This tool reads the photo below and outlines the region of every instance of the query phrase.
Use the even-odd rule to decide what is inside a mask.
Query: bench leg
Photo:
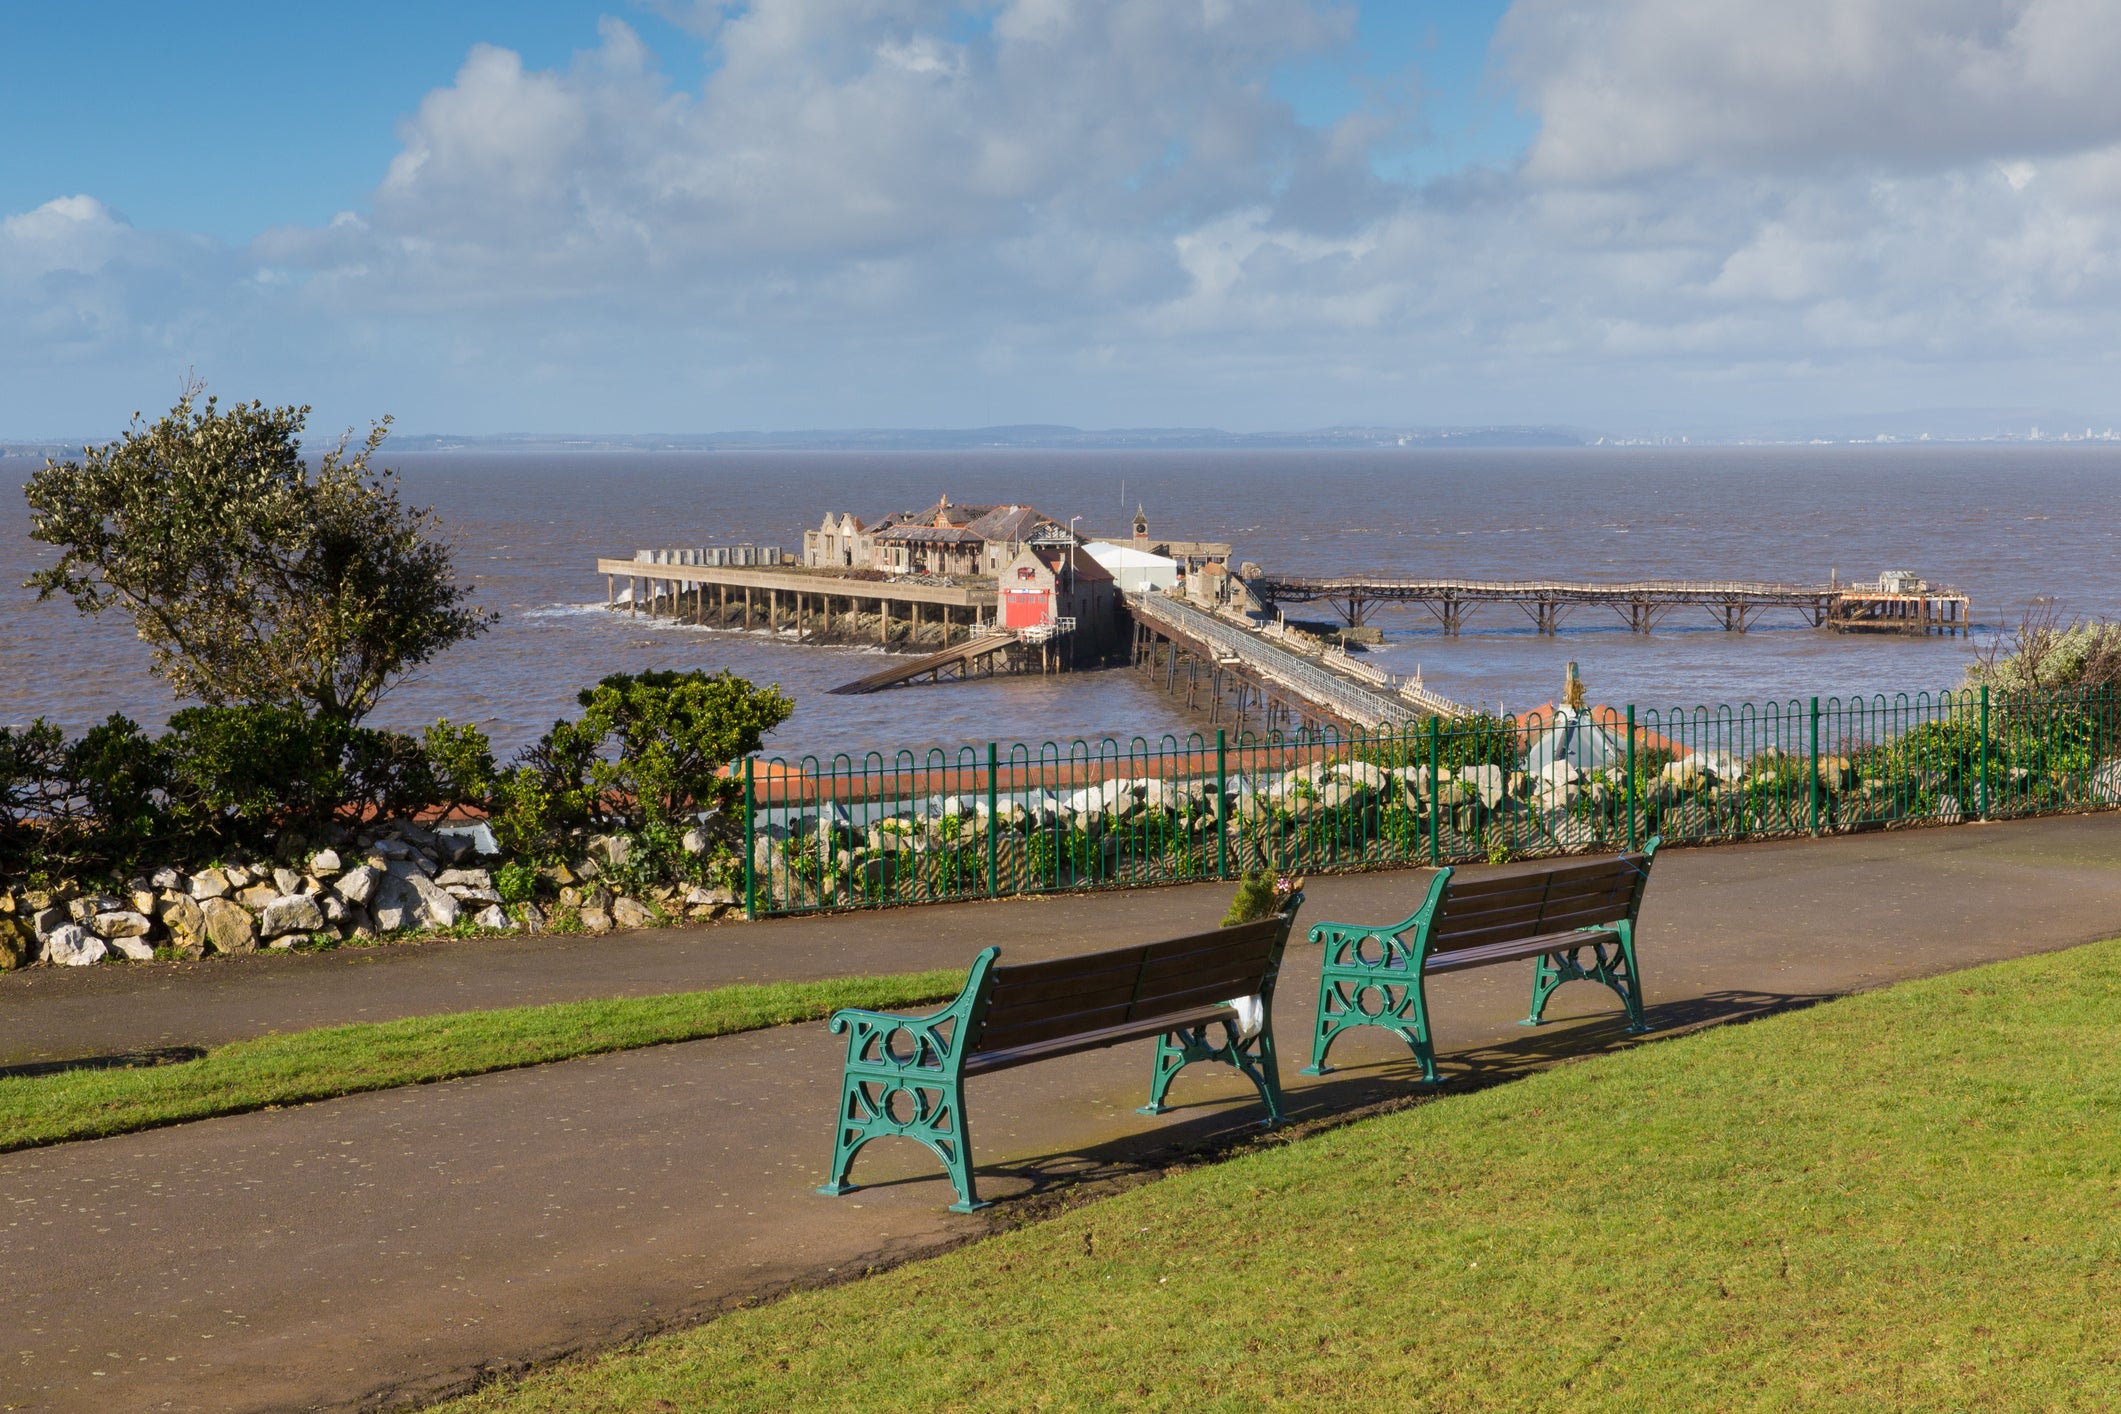
[[[1542,955],[1536,959],[1530,1012],[1521,1025],[1536,1026],[1542,1023],[1544,1007],[1552,993],[1564,982],[1574,980],[1597,981],[1617,994],[1626,1008],[1630,1034],[1641,1034],[1649,1030],[1644,1017],[1630,923],[1620,923],[1613,928],[1611,942],[1584,944],[1564,952]],[[1593,955],[1588,966],[1582,961],[1582,953],[1587,950]]]
[[[1424,1083],[1441,1081],[1435,1063],[1424,988],[1420,980],[1388,984],[1371,979],[1322,977],[1315,1023],[1312,1061],[1301,1073],[1321,1076],[1331,1071],[1325,1060],[1332,1044],[1342,1032],[1362,1026],[1379,1026],[1391,1030],[1409,1045],[1422,1066]],[[1361,1003],[1362,993],[1374,990],[1381,999],[1377,1010],[1366,1010]]]
[[[1150,1100],[1137,1112],[1154,1116],[1167,1110],[1164,1100],[1171,1082],[1185,1066],[1197,1061],[1215,1061],[1235,1067],[1256,1085],[1267,1111],[1266,1124],[1271,1127],[1284,1121],[1276,1052],[1270,1024],[1251,1038],[1240,1038],[1235,1023],[1221,1022],[1227,1037],[1222,1045],[1209,1045],[1205,1026],[1163,1035],[1157,1038]]]
[[[875,1078],[851,1074],[844,1077],[829,1180],[815,1191],[824,1196],[840,1196],[856,1188],[846,1180],[857,1152],[872,1139],[893,1135],[914,1139],[929,1148],[942,1162],[959,1197],[950,1210],[969,1213],[989,1205],[976,1197],[961,1083],[953,1081],[896,1084]],[[900,1104],[910,1112],[902,1119],[892,1115],[894,1094],[906,1097]]]

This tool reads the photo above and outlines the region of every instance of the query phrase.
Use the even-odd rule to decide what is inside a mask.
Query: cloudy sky
[[[377,0],[357,6],[87,1],[0,9],[0,438],[102,435],[137,407],[166,407],[187,367],[227,395],[313,403],[332,425],[390,412],[415,431],[671,431],[1060,422],[1092,427],[1562,422],[1602,427],[1810,417],[1884,409],[2030,405],[2121,416],[2113,387],[2121,325],[2121,6],[2110,0],[1364,0],[611,0],[606,4]]]

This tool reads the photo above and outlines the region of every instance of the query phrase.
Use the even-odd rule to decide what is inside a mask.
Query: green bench
[[[1660,839],[1653,838],[1641,852],[1535,871],[1517,870],[1460,881],[1448,867],[1438,871],[1420,908],[1400,923],[1379,926],[1322,922],[1308,931],[1310,941],[1324,944],[1309,1076],[1327,1073],[1326,1057],[1334,1041],[1351,1029],[1369,1026],[1391,1029],[1412,1047],[1427,1082],[1438,1082],[1424,983],[1432,975],[1530,959],[1535,962],[1529,1025],[1539,1025],[1548,999],[1558,986],[1573,979],[1599,982],[1619,994],[1634,1034],[1646,1031],[1634,942],[1635,923]]]
[[[1156,1038],[1147,1114],[1162,1113],[1164,1097],[1180,1069],[1198,1060],[1233,1065],[1257,1086],[1270,1126],[1283,1118],[1272,1022],[1273,992],[1301,893],[1289,897],[1283,912],[1261,921],[1144,945],[1019,965],[997,965],[998,946],[980,952],[957,999],[930,1016],[908,1017],[848,1007],[832,1015],[829,1029],[847,1040],[830,1178],[817,1192],[832,1197],[854,1190],[846,1179],[856,1153],[871,1140],[895,1134],[923,1143],[941,1159],[959,1195],[951,1210],[968,1213],[984,1206],[975,1193],[963,1082],[970,1077],[1150,1037]],[[1233,1003],[1258,998],[1249,1018]]]

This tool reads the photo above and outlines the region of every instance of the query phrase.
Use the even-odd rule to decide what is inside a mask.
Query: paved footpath
[[[938,1250],[1250,1135],[1257,1103],[1234,1075],[1188,1070],[1163,1118],[1136,1115],[1147,1081],[1146,1044],[1003,1073],[974,1082],[969,1105],[983,1193],[1012,1201],[973,1217],[947,1213],[948,1185],[914,1145],[871,1145],[854,1176],[872,1186],[834,1201],[812,1195],[827,1156],[840,1043],[812,1025],[674,1045],[0,1157],[0,1287],[9,1313],[0,1354],[0,1408],[99,1410],[373,1409],[421,1401],[478,1377],[696,1320],[742,1300]],[[181,969],[140,967],[0,980],[0,1023],[18,1057],[100,1053],[426,1011],[959,963],[990,941],[1011,957],[1069,952],[1213,924],[1229,888],[1213,885],[537,944],[474,943]],[[1663,1030],[1733,1019],[1885,982],[2121,934],[2121,815],[1671,852],[1660,863],[1642,921],[1642,956],[1653,1021]],[[1604,990],[1580,984],[1556,994],[1553,1027],[1520,1029],[1529,969],[1510,967],[1442,977],[1431,990],[1446,1067],[1464,1086],[1626,1042]],[[1349,1069],[1315,1081],[1301,1076],[1317,953],[1296,948],[1276,1008],[1294,1114],[1317,1121],[1414,1094],[1405,1052],[1382,1035],[1349,1037],[1334,1054]],[[1424,881],[1412,872],[1314,880],[1302,921],[1403,917]]]

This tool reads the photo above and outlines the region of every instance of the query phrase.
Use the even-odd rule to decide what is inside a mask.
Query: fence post
[[[987,893],[990,898],[997,895],[998,865],[998,823],[997,800],[998,744],[990,740],[987,753]]]
[[[1821,791],[1820,769],[1821,765],[1819,699],[1815,696],[1809,702],[1810,752],[1809,794],[1810,798],[1810,834],[1816,838],[1820,833]]]
[[[1627,810],[1627,847],[1632,852],[1638,847],[1636,733],[1636,707],[1631,703],[1627,706],[1625,715],[1626,741],[1626,756],[1625,795]]]
[[[1979,818],[1985,821],[1990,817],[1990,715],[1989,688],[1987,683],[1980,686],[1979,745],[1979,772],[1978,783],[1979,795],[1978,810]]]
[[[754,757],[747,754],[743,760],[743,773],[744,907],[746,919],[756,920],[756,838],[755,813]]]
[[[1433,714],[1428,718],[1429,794],[1429,850],[1431,867],[1436,867],[1440,862],[1439,817],[1441,806],[1439,784],[1440,762],[1440,719]]]
[[[1228,880],[1228,803],[1226,761],[1227,745],[1225,728],[1218,728],[1216,746],[1216,815],[1218,879]]]

